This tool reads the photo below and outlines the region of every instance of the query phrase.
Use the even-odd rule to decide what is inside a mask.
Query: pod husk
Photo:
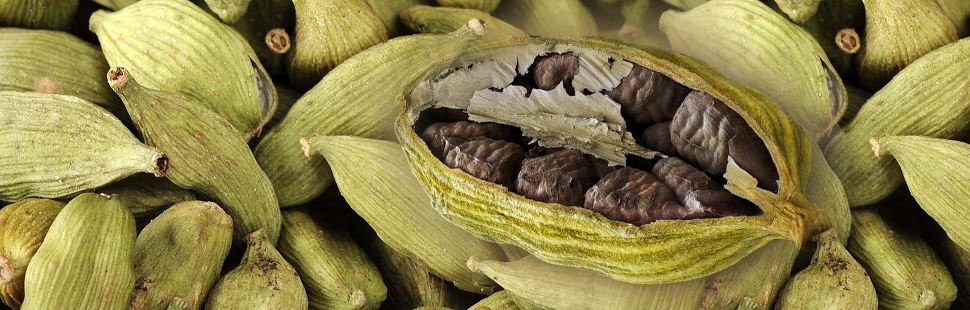
[[[407,27],[399,20],[399,16],[403,11],[412,6],[419,5],[428,5],[432,4],[433,0],[365,0],[370,6],[385,25],[389,38],[392,38],[408,34]]]
[[[869,309],[874,310],[878,308],[878,300],[874,286],[865,269],[849,254],[833,230],[818,235],[817,240],[818,246],[810,264],[791,278],[780,293],[774,309]]]
[[[208,310],[252,309],[257,310],[297,310],[308,309],[308,303],[307,294],[296,271],[277,251],[261,229],[246,236],[247,247],[242,259],[237,267],[222,277],[210,292],[205,307]]]
[[[37,0],[29,1],[7,0],[0,3],[0,26],[5,27],[16,27],[36,29],[43,29],[66,30],[70,27],[72,19],[77,10],[79,0]]]
[[[597,25],[590,11],[577,0],[512,0],[503,1],[493,15],[498,18],[518,27],[530,35],[555,37],[560,36],[594,36],[598,34]]]
[[[281,207],[300,205],[309,201],[320,194],[333,183],[333,178],[325,160],[320,157],[308,158],[304,156],[299,143],[299,138],[317,135],[350,135],[374,138],[390,138],[394,120],[401,108],[393,99],[401,93],[406,84],[428,68],[436,61],[450,57],[462,49],[472,40],[485,33],[475,22],[476,29],[466,27],[448,34],[413,35],[397,38],[369,49],[350,58],[324,77],[322,81],[298,100],[280,123],[264,136],[255,149],[255,155],[260,165],[273,183]]]
[[[55,198],[66,196],[102,186],[140,172],[163,176],[168,168],[168,158],[157,149],[143,144],[115,117],[101,107],[73,96],[6,91],[0,93],[0,122],[5,130],[0,131],[0,200],[15,201],[28,197]]]
[[[958,36],[962,38],[970,35],[970,2],[959,0],[937,0],[937,2],[954,24],[957,30]]]
[[[27,268],[25,280],[25,298],[21,310],[45,309],[125,309],[135,283],[132,255],[136,235],[134,219],[125,207],[119,200],[104,195],[84,193],[70,201],[54,219],[46,236]]]
[[[483,299],[469,308],[469,310],[516,310],[521,309],[514,303],[514,298],[510,292],[504,290],[495,293]]]
[[[138,221],[153,217],[165,209],[177,203],[196,199],[195,194],[191,191],[180,187],[165,178],[156,178],[149,175],[139,174],[127,178],[97,190],[98,192],[117,196],[129,210]]]
[[[47,199],[28,198],[3,207],[0,211],[0,300],[8,306],[14,309],[19,309],[24,299],[24,279],[27,267],[47,233],[52,223],[66,203]]]
[[[134,289],[127,309],[132,310],[167,309],[173,306],[179,306],[186,309],[201,309],[205,301],[206,295],[219,278],[223,262],[228,254],[232,240],[232,220],[215,202],[187,201],[175,205],[159,215],[141,231],[135,241],[133,257],[136,277]]]
[[[473,46],[502,40],[518,36],[528,36],[525,32],[516,27],[479,10],[443,7],[435,7],[423,5],[415,5],[401,12],[400,19],[408,28],[418,33],[448,33],[459,29],[466,24],[469,19],[476,18],[484,20],[488,27],[488,33],[479,40],[473,41]]]
[[[495,10],[500,4],[501,0],[435,0],[440,5],[446,7],[453,7],[457,8],[477,10],[482,11],[487,13]]]

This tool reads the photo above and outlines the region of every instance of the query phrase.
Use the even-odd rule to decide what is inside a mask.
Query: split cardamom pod
[[[519,310],[520,308],[514,303],[514,298],[509,291],[504,290],[495,293],[483,299],[469,308],[469,310]]]
[[[286,63],[291,85],[300,90],[309,90],[320,81],[323,76],[350,57],[372,46],[388,40],[387,30],[381,20],[365,0],[327,0],[321,1],[295,0],[296,18],[295,36],[292,41],[292,47],[286,58]]]
[[[492,12],[494,16],[520,28],[530,35],[555,37],[560,36],[594,36],[598,34],[597,26],[594,18],[588,9],[578,0],[503,0],[496,11]]]
[[[438,4],[444,7],[452,7],[466,9],[478,10],[487,13],[494,11],[500,4],[501,0],[435,0]]]
[[[52,223],[65,204],[54,200],[32,198],[28,198],[3,207],[0,211],[0,300],[8,306],[14,309],[19,309],[24,299],[24,279],[27,267],[38,248],[42,243]]]
[[[245,237],[247,247],[239,266],[223,276],[209,293],[208,299],[205,306],[207,310],[230,310],[242,309],[265,310],[297,310],[308,309],[308,300],[306,292],[299,276],[296,271],[279,253],[264,233],[264,229],[259,229]]]
[[[196,191],[206,196],[214,198],[232,218],[235,241],[240,242],[247,234],[264,227],[266,237],[274,243],[278,239],[281,219],[280,212],[271,183],[256,162],[246,142],[230,123],[192,98],[180,93],[158,91],[140,85],[125,68],[114,67],[108,73],[108,84],[120,95],[137,127],[148,144],[158,147],[169,153],[172,165],[167,178],[177,186]]]
[[[101,107],[73,96],[8,91],[0,92],[0,122],[4,129],[0,133],[0,200],[15,201],[28,197],[57,198],[102,186],[140,172],[152,173],[156,176],[164,176],[168,170],[168,157],[155,148],[144,145],[115,117]]]
[[[210,9],[223,21],[228,24],[234,23],[247,13],[251,0],[205,0],[205,2]]]
[[[127,308],[131,310],[164,310],[176,305],[175,300],[179,300],[189,309],[200,309],[204,303],[206,295],[219,278],[223,262],[228,254],[232,240],[232,220],[215,202],[187,201],[175,205],[160,214],[140,232],[135,241],[133,257],[136,277],[135,287]]]
[[[143,174],[138,174],[112,184],[107,187],[98,189],[98,192],[113,195],[120,199],[138,221],[153,218],[166,208],[183,201],[195,200],[196,196],[192,191],[182,188],[174,184],[166,178],[158,178]]]
[[[136,235],[134,219],[121,201],[110,196],[88,193],[84,193],[71,200],[54,219],[43,242],[27,267],[25,279],[25,296],[21,310],[74,309],[125,309],[135,283],[132,255]]]
[[[663,14],[660,21],[660,29],[667,34],[673,50],[699,58],[719,69],[723,73],[747,86],[761,91],[798,123],[817,141],[828,135],[844,113],[847,99],[845,87],[822,48],[808,32],[784,18],[761,2],[750,0],[723,0],[709,2],[686,12],[669,11]]]
[[[959,0],[937,0],[937,2],[954,24],[957,31],[958,36],[962,38],[970,35],[970,2]]]
[[[472,45],[483,44],[498,41],[518,36],[528,36],[525,32],[507,23],[479,10],[443,7],[435,7],[423,5],[415,5],[401,12],[400,19],[409,29],[419,33],[448,33],[459,29],[466,24],[469,19],[476,18],[483,20],[488,26],[488,33],[480,40],[473,41]]]
[[[282,212],[283,224],[278,248],[280,253],[297,271],[307,292],[310,309],[324,310],[329,309],[377,309],[387,296],[387,289],[377,268],[367,257],[363,251],[347,233],[334,225],[326,222],[316,223],[305,211],[290,209]]]
[[[255,149],[255,155],[260,165],[273,183],[280,206],[285,207],[299,205],[309,201],[320,194],[333,183],[333,178],[323,157],[305,157],[299,143],[300,138],[315,135],[350,135],[374,138],[390,137],[394,121],[401,108],[394,100],[402,91],[405,85],[427,69],[435,61],[448,58],[467,46],[468,42],[486,33],[486,27],[481,20],[476,19],[467,26],[448,34],[415,35],[396,38],[355,55],[326,75],[322,81],[298,100],[280,123],[264,136]]]
[[[272,82],[254,52],[245,39],[230,27],[222,23],[192,3],[186,0],[142,0],[116,12],[99,11],[92,14],[90,21],[91,30],[97,34],[106,58],[111,65],[128,68],[144,85],[150,88],[185,94],[195,99],[202,105],[224,117],[246,140],[260,133],[262,127],[272,116],[276,108],[277,96]]]
[[[796,274],[788,281],[775,304],[775,309],[877,309],[879,303],[874,286],[865,270],[849,253],[843,246],[833,229],[816,236],[817,248],[810,264],[804,269]]]
[[[13,27],[37,29],[44,29],[67,30],[70,26],[79,4],[79,0],[35,0],[27,1],[13,0],[0,2],[0,27]]]

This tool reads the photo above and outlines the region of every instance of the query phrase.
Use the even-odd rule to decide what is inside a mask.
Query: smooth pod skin
[[[0,2],[0,26],[5,27],[18,27],[36,29],[43,29],[66,30],[70,27],[73,17],[77,10],[79,0],[34,0],[30,1],[14,0],[4,0]]]
[[[28,198],[3,207],[0,211],[0,299],[6,305],[18,310],[24,299],[24,277],[29,263],[44,239],[52,223],[66,203],[47,199]]]
[[[878,308],[878,300],[875,289],[866,271],[849,253],[843,246],[834,231],[830,230],[819,235],[817,239],[818,246],[810,264],[804,269],[789,279],[776,302],[775,309],[833,309],[865,309],[874,310]]]
[[[246,236],[247,247],[239,266],[223,276],[209,294],[205,307],[206,310],[228,310],[243,309],[266,310],[303,310],[308,309],[307,294],[295,269],[280,255],[260,229]]]

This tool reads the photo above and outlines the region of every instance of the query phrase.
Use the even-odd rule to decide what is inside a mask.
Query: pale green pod
[[[399,15],[406,9],[415,5],[428,5],[432,3],[432,0],[365,0],[375,12],[378,17],[382,20],[387,30],[387,34],[391,38],[407,34],[407,28],[399,19]]]
[[[363,250],[358,246],[348,233],[330,223],[324,222],[316,223],[305,211],[290,209],[282,212],[283,221],[278,249],[280,253],[297,271],[306,289],[309,301],[309,309],[320,310],[338,310],[377,309],[387,296],[387,289],[377,268],[367,257]]]
[[[927,239],[947,266],[957,286],[957,297],[953,304],[951,304],[951,309],[965,309],[970,308],[970,251],[963,249],[951,239],[946,236],[946,232],[937,225],[933,224],[929,229],[930,230]]]
[[[597,25],[592,15],[587,8],[582,5],[579,0],[504,0],[493,15],[498,18],[518,27],[530,35],[541,36],[594,36],[598,34]]]
[[[880,309],[947,309],[956,297],[957,289],[950,274],[945,265],[921,237],[915,227],[910,227],[888,215],[897,209],[890,206],[881,206],[878,210],[872,207],[852,209],[853,219],[852,234],[847,249],[867,271],[874,284],[878,297]]]
[[[854,55],[842,50],[836,42],[838,33],[842,30],[848,28],[862,30],[865,22],[863,5],[861,0],[825,0],[820,3],[816,14],[806,21],[802,25],[815,39],[823,49],[833,66],[843,78],[856,74],[853,64]],[[858,40],[855,45],[859,45],[863,42]],[[859,39],[857,36],[852,38]]]
[[[863,46],[856,58],[860,83],[870,91],[877,91],[893,78],[898,72],[922,56],[940,47],[958,40],[955,26],[935,0],[911,0],[907,1],[889,0],[861,0],[864,4],[866,22]],[[907,41],[899,38],[912,38]]]
[[[440,5],[446,7],[453,7],[457,8],[470,9],[482,11],[487,13],[495,10],[500,4],[501,0],[434,0]]]
[[[763,92],[791,118],[803,126],[808,133],[817,141],[829,134],[844,112],[847,100],[845,87],[822,48],[808,32],[789,21],[760,2],[752,0],[716,0],[686,12],[669,11],[663,14],[660,21],[660,28],[668,37],[674,50],[696,57],[709,63],[723,73],[747,86]]]
[[[137,220],[153,217],[166,208],[180,202],[197,199],[192,191],[180,187],[165,178],[157,178],[146,175],[135,175],[112,184],[106,187],[98,189],[98,192],[117,196],[129,210]]]
[[[773,0],[785,14],[787,14],[790,19],[797,23],[803,23],[810,19],[816,13],[819,6],[824,1],[820,0]],[[833,1],[835,0],[828,0]]]
[[[119,10],[130,5],[135,3],[140,0],[93,0],[94,2],[112,10]]]
[[[382,21],[364,0],[325,0],[321,1],[303,0],[295,0],[296,18],[295,35],[292,41],[292,47],[286,56],[286,65],[291,85],[300,90],[308,90],[314,87],[327,73],[352,56],[370,47],[388,40],[387,31]]]
[[[689,10],[701,5],[711,0],[662,0],[665,2],[673,6],[683,10]]]
[[[637,43],[642,42],[648,42],[650,34],[647,31],[647,29],[656,28],[658,18],[651,13],[650,6],[651,0],[625,0],[620,2],[620,12],[624,20],[623,24],[617,33],[618,38],[624,41]]]
[[[3,207],[0,211],[0,300],[8,306],[14,309],[19,309],[24,297],[24,282],[27,266],[44,240],[50,226],[66,203],[47,199],[28,198]]]
[[[855,117],[863,106],[874,94],[857,86],[851,85],[846,85],[848,99],[845,113],[839,123],[840,126],[847,126]]]
[[[520,308],[515,303],[512,294],[508,291],[504,290],[495,293],[483,299],[469,308],[469,310],[517,310]]]
[[[280,254],[275,248],[262,229],[245,236],[247,247],[242,259],[237,267],[222,277],[210,292],[205,306],[205,310],[234,310],[241,309],[264,310],[303,310],[308,309],[308,303],[307,294],[296,271]]]
[[[505,254],[498,245],[484,241],[451,224],[433,210],[430,199],[410,169],[402,147],[396,143],[350,136],[318,136],[302,141],[307,154],[321,154],[331,163],[338,186],[349,204],[377,233],[390,247],[424,264],[435,274],[446,280],[453,282],[458,288],[471,292],[487,294],[494,290],[495,284],[485,276],[468,270],[465,263],[472,256],[490,260],[506,260]]]
[[[104,79],[104,74],[108,69],[108,64],[99,48],[67,33],[47,30],[32,30],[13,28],[0,28],[0,91],[34,91],[55,94],[71,95],[92,102],[108,109],[118,109],[122,107],[120,100],[110,89]]]
[[[228,254],[232,240],[232,220],[215,202],[187,201],[175,205],[163,212],[144,228],[136,238],[133,257],[136,277],[134,289],[127,309],[132,310],[166,309],[177,303],[177,298],[185,309],[201,309],[205,301],[205,297],[219,278],[222,266]]]
[[[224,210],[232,217],[235,242],[242,241],[243,237],[257,229],[264,228],[265,234],[274,244],[278,238],[280,226],[280,212],[271,184],[256,162],[243,136],[233,129],[232,125],[215,113],[184,94],[158,91],[138,84],[125,68],[116,68],[109,69],[108,78],[109,85],[120,95],[139,130],[148,144],[158,147],[169,153],[172,164],[168,179],[177,186],[196,191],[217,201]]]
[[[827,160],[842,181],[851,207],[860,206],[876,203],[889,195],[903,182],[903,176],[894,160],[887,157],[876,157],[872,155],[869,142],[870,138],[891,135],[918,135],[939,138],[950,138],[963,137],[970,129],[970,119],[961,112],[970,110],[970,72],[970,39],[965,39],[936,50],[922,57],[905,68],[888,84],[877,92],[861,107],[853,120],[824,149]]]
[[[525,32],[514,26],[481,11],[469,9],[442,7],[435,7],[423,5],[415,5],[402,12],[400,16],[401,21],[410,29],[419,33],[448,33],[459,29],[471,19],[476,18],[483,20],[488,27],[488,31],[482,39],[474,41],[473,46],[520,36],[528,36]]]
[[[25,297],[21,310],[76,309],[125,309],[135,283],[132,255],[136,235],[134,219],[120,200],[104,195],[85,193],[76,197],[64,207],[54,220],[45,238],[27,268],[25,283]]]
[[[937,0],[937,2],[946,13],[947,15],[955,25],[958,36],[963,37],[970,35],[970,2],[961,0]]]
[[[292,107],[304,93],[288,87],[280,85],[276,85],[276,89],[278,94],[278,106],[276,112],[268,123],[264,127],[264,129],[270,130],[282,121],[282,120]]]
[[[67,30],[70,26],[77,9],[80,0],[2,0],[0,3],[0,26],[5,27],[18,27],[36,29],[44,29]]]
[[[878,308],[878,300],[874,286],[864,268],[846,250],[833,230],[817,235],[817,248],[810,264],[791,278],[780,293],[775,305],[776,310],[801,309],[809,310],[824,309],[837,310],[841,309],[874,310]]]
[[[137,173],[152,173],[156,176],[164,176],[168,169],[168,157],[157,149],[143,144],[116,118],[107,111],[94,104],[72,96],[5,91],[0,93],[0,121],[4,130],[0,131],[0,200],[15,201],[28,197],[56,198],[99,187]]]
[[[249,8],[251,0],[205,0],[205,2],[212,11],[224,22],[228,24],[232,24],[246,14]]]
[[[214,111],[223,117],[247,139],[259,134],[263,125],[271,118],[276,108],[277,96],[272,82],[247,41],[229,26],[224,24],[187,0],[143,0],[116,12],[98,11],[91,15],[90,27],[97,35],[109,64],[127,68],[147,87],[177,93],[182,93],[194,98],[202,105]]]
[[[826,211],[836,235],[844,246],[849,239],[851,227],[851,211],[843,185],[825,158],[822,151],[817,144],[811,144],[811,151],[812,157],[811,164],[811,168],[805,188],[805,196],[812,204]]]
[[[432,34],[407,36],[394,39],[358,54],[343,63],[297,101],[283,120],[263,137],[255,149],[255,155],[262,168],[273,183],[280,205],[284,207],[298,205],[309,201],[320,194],[334,182],[326,162],[322,157],[305,157],[300,149],[299,138],[315,135],[350,135],[374,138],[389,138],[392,133],[393,123],[401,108],[395,100],[403,90],[405,85],[431,67],[434,62],[451,57],[463,49],[470,41],[488,32],[483,23],[479,20],[450,34]]]
[[[230,24],[241,36],[245,38],[253,49],[260,62],[270,76],[275,77],[286,76],[283,63],[284,55],[269,45],[267,38],[272,29],[291,29],[295,21],[295,14],[292,0],[252,0],[249,10],[241,18]],[[274,115],[280,113],[278,105]]]

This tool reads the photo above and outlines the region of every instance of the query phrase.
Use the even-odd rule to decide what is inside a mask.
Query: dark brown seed
[[[497,140],[516,141],[520,138],[520,134],[518,130],[510,126],[494,123],[480,123],[468,121],[461,121],[450,123],[435,123],[425,129],[422,133],[422,137],[428,144],[433,153],[440,158],[456,146],[467,141],[486,138]]]
[[[544,156],[525,159],[516,181],[515,186],[516,192],[527,198],[539,201],[574,206],[581,206],[587,189],[591,187],[597,178],[592,165],[583,153],[577,150],[563,150]]]
[[[697,164],[710,174],[723,175],[726,170],[728,156],[734,159],[738,166],[753,175],[759,182],[759,187],[776,192],[778,175],[769,153],[763,142],[740,116],[721,101],[704,92],[694,91],[686,98],[674,117],[670,125],[671,141],[681,156]]]
[[[586,154],[587,160],[589,160],[591,164],[592,162],[592,166],[597,177],[601,178],[610,173],[618,169],[618,166],[610,166],[608,161],[604,160],[605,159],[598,158],[592,155]]]
[[[645,129],[642,135],[642,145],[648,149],[660,152],[669,155],[676,155],[677,151],[671,141],[670,128],[670,122],[662,122],[650,126]]]
[[[633,122],[633,125],[639,126],[671,120],[681,103],[692,90],[662,74],[635,64],[630,74],[622,79],[619,85],[605,94],[621,105],[623,115]]]
[[[525,156],[524,148],[517,144],[505,141],[483,138],[483,139],[467,141],[450,150],[445,159],[445,164],[450,167],[460,169],[482,180],[503,185],[510,188]]]
[[[607,175],[586,192],[585,197],[584,208],[600,213],[610,219],[640,225],[663,219],[683,219],[688,218],[684,207],[677,203],[675,194],[661,182],[649,173],[634,168],[624,167]]]
[[[578,57],[572,54],[553,54],[539,57],[535,63],[534,68],[534,81],[538,89],[551,90],[564,81],[566,85],[570,84],[574,76],[579,73],[580,63]]]
[[[673,190],[681,204],[686,208],[693,218],[701,218],[743,215],[748,213],[748,206],[743,200],[724,189],[723,185],[717,183],[706,174],[683,160],[673,157],[669,157],[660,160],[654,166],[651,172],[660,180]]]

